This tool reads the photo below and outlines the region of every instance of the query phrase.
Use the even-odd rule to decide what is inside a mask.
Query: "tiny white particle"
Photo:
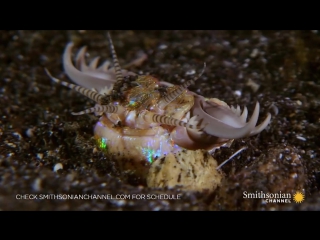
[[[296,136],[297,139],[304,141],[306,141],[306,138],[300,136]]]
[[[223,63],[224,66],[227,67],[234,67],[234,64],[232,62],[224,60]]]
[[[38,159],[42,159],[43,157],[43,153],[37,153],[37,157]]]
[[[20,140],[22,139],[22,137],[20,133],[16,132],[15,132],[12,134]]]
[[[230,44],[231,43],[227,41],[224,41],[221,43],[225,46],[229,46]]]
[[[253,80],[249,78],[246,84],[247,86],[252,87],[250,88],[254,91],[252,92],[257,92],[260,86],[260,85],[254,82]]]
[[[250,55],[251,58],[255,58],[258,54],[259,53],[258,49],[254,48],[256,49],[253,49],[252,53]]]
[[[33,190],[38,191],[42,190],[41,189],[41,179],[40,178],[36,178],[32,185]]]
[[[10,147],[15,148],[17,146],[13,143],[11,143],[7,142],[6,144]]]
[[[63,165],[61,163],[57,163],[57,165],[56,163],[53,169],[54,172],[56,172],[61,169],[63,169]]]
[[[125,205],[126,203],[126,201],[124,200],[118,200],[116,203],[117,206],[120,207]]]
[[[195,70],[193,69],[188,71],[187,70],[186,75],[191,75],[195,74]]]
[[[161,207],[159,206],[157,206],[153,208],[153,211],[160,211],[161,209]]]
[[[236,90],[235,92],[234,90],[234,94],[239,97],[241,97],[242,93],[240,90]]]
[[[167,45],[163,44],[161,44],[158,48],[161,50],[163,50],[167,48]]]
[[[295,180],[298,176],[297,173],[294,173],[290,175],[292,179],[293,177]]]
[[[263,43],[267,43],[268,42],[268,38],[267,38],[263,36],[260,37],[260,42]]]
[[[30,128],[26,130],[26,135],[29,137],[33,137],[34,136],[33,132],[35,131],[31,128]]]

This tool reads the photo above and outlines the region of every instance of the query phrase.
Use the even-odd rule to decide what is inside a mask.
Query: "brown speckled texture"
[[[320,210],[320,149],[319,145],[320,139],[320,33],[315,31],[111,31],[121,65],[130,62],[141,50],[148,54],[148,59],[143,65],[132,70],[139,73],[149,73],[165,81],[177,83],[193,71],[200,72],[205,61],[207,65],[205,73],[196,85],[189,88],[203,96],[219,98],[229,104],[242,106],[246,105],[251,113],[257,99],[261,105],[261,116],[265,118],[271,104],[276,104],[280,113],[273,118],[269,127],[259,135],[235,141],[230,148],[222,148],[213,155],[221,163],[244,145],[248,148],[223,167],[224,179],[221,187],[213,194],[186,192],[176,189],[149,189],[118,170],[112,158],[97,149],[92,138],[93,126],[97,119],[94,115],[72,116],[70,111],[78,111],[92,106],[92,102],[79,94],[51,82],[44,72],[44,67],[48,68],[55,77],[69,81],[62,71],[61,58],[65,44],[71,40],[79,47],[87,44],[90,57],[99,55],[106,60],[109,56],[105,31],[0,31],[0,210]],[[140,194],[181,194],[180,200],[39,200],[16,200],[17,194],[67,194]],[[243,192],[282,192],[294,194],[298,189],[306,195],[302,204],[266,204],[260,199],[243,199]],[[260,87],[255,93],[247,83],[250,78]],[[56,163],[63,163],[63,169],[53,172]],[[242,92],[240,97],[235,91]]]

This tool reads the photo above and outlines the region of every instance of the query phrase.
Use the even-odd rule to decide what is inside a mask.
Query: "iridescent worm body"
[[[133,169],[137,176],[150,179],[150,166],[155,160],[158,170],[159,160],[165,161],[169,164],[182,164],[179,157],[172,160],[172,156],[185,156],[196,158],[199,153],[202,160],[207,151],[212,152],[214,149],[231,140],[245,137],[257,134],[266,128],[271,118],[270,112],[260,125],[256,126],[259,115],[259,103],[256,103],[252,116],[247,123],[248,110],[246,106],[241,113],[240,107],[234,108],[219,100],[214,98],[209,99],[189,91],[187,87],[193,84],[203,73],[179,86],[161,81],[149,75],[140,75],[121,69],[116,54],[111,38],[108,34],[113,62],[113,68],[107,61],[97,68],[99,58],[94,58],[88,66],[85,60],[86,47],[81,48],[76,56],[74,67],[71,56],[73,43],[67,44],[63,56],[63,64],[65,72],[76,85],[61,81],[55,78],[46,70],[52,80],[81,93],[97,103],[94,107],[72,114],[77,115],[92,113],[102,115],[94,128],[94,134],[101,148],[107,149],[108,153],[117,155],[122,169]],[[163,184],[163,178],[159,184],[154,184],[155,178],[149,181],[151,186],[167,186],[176,185],[170,179],[166,179],[167,184]],[[181,173],[177,173],[177,177],[177,182],[181,182]],[[196,190],[203,187],[189,187]],[[210,167],[215,170],[215,163]],[[189,160],[198,163],[195,159]],[[199,185],[205,185],[200,181]]]

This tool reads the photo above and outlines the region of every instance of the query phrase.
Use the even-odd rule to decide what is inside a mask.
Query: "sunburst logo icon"
[[[305,197],[303,193],[299,191],[298,191],[294,194],[293,199],[296,203],[300,203],[304,201],[304,197]]]

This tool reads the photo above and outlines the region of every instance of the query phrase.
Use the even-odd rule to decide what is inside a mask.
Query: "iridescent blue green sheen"
[[[142,148],[142,152],[143,154],[146,158],[149,163],[151,163],[155,160],[154,157],[154,153],[155,153],[154,149],[148,148]]]
[[[163,145],[162,147],[162,143],[159,148],[160,149],[154,149],[151,147],[142,147],[141,150],[142,153],[146,158],[149,163],[153,163],[156,159],[162,156],[164,156],[168,154],[169,152],[164,150]],[[173,145],[173,149],[182,149],[177,145]]]
[[[107,139],[105,138],[98,138],[98,144],[101,149],[106,150],[108,149],[107,143]]]
[[[129,102],[129,106],[134,107],[137,105],[137,101],[131,100]]]

